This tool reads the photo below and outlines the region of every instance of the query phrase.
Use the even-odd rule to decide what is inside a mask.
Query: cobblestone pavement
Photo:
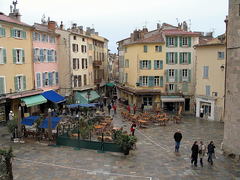
[[[204,179],[219,180],[240,179],[240,164],[222,155],[220,147],[223,136],[223,123],[201,120],[190,116],[185,117],[182,124],[170,124],[165,127],[155,127],[141,130],[137,130],[136,135],[138,138],[137,149],[129,154],[131,155],[125,156],[120,153],[101,153],[91,150],[77,150],[67,147],[51,147],[40,143],[28,144],[13,144],[9,142],[6,129],[0,126],[0,146],[12,145],[14,150],[15,157],[13,163],[14,179],[19,180],[97,180],[154,180],[171,179],[175,180],[188,179]],[[211,140],[215,141],[216,149],[216,158],[212,167],[208,165],[205,156],[203,168],[199,167],[195,168],[190,165],[190,149],[194,140],[203,140],[206,144]],[[177,129],[182,130],[183,138],[179,153],[174,153],[174,146],[173,135]],[[125,126],[126,129],[129,129],[129,125],[122,122],[118,112],[114,117],[114,126]]]

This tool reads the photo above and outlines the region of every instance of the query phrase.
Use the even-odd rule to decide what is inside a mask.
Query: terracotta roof
[[[17,20],[18,19],[12,18],[3,14],[0,14],[0,21],[3,21],[16,24],[24,26],[32,27],[31,26],[27,24]]]
[[[130,42],[123,45],[126,45],[132,44],[147,43],[163,43],[165,42],[164,39],[162,35],[162,33],[158,33],[158,34],[150,36],[150,37],[142,39],[132,42]]]
[[[186,31],[179,29],[165,29],[167,30],[163,30],[163,33],[166,35],[182,35],[195,36],[199,36],[202,34],[197,32],[192,32]]]
[[[205,39],[198,42],[200,43],[194,46],[198,47],[207,46],[222,45],[225,45],[225,41],[222,41],[217,38],[214,38],[210,39]]]

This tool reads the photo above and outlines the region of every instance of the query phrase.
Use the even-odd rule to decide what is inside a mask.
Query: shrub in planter
[[[12,137],[11,136],[12,139],[15,138],[15,129],[17,129],[17,118],[12,119],[14,120],[8,121],[7,126],[9,133],[11,133]]]

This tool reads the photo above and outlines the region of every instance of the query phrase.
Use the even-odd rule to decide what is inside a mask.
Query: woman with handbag
[[[200,163],[201,167],[203,167],[203,157],[205,156],[206,148],[202,141],[200,141],[199,149],[199,153]]]

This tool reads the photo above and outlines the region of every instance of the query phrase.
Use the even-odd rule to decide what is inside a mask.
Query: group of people
[[[137,107],[135,103],[132,108],[133,110],[133,114],[136,114]],[[130,114],[131,112],[131,106],[129,105],[127,105],[127,110]],[[141,111],[143,114],[144,110],[144,104],[142,104],[141,107]]]
[[[213,159],[215,156],[215,146],[212,140],[208,145],[206,149],[206,147],[203,142],[204,141],[200,141],[200,144],[198,144],[198,140],[197,142],[196,140],[192,146],[191,151],[191,164],[197,167],[198,158],[199,156],[200,162],[201,167],[203,167],[203,159],[207,151],[208,158],[208,162],[212,165],[213,165]],[[182,139],[182,132],[181,134],[180,130],[176,130],[178,131],[174,134],[175,146],[175,152],[179,152],[180,144],[180,143]]]

